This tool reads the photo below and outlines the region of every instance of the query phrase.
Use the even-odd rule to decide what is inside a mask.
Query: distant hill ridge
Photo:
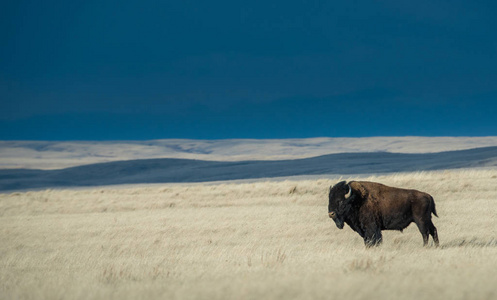
[[[266,161],[257,160],[232,162],[226,161],[210,161],[172,158],[158,159],[131,160],[92,164],[56,170],[42,170],[12,169],[0,170],[0,191],[65,187],[99,186],[124,184],[163,183],[204,182],[251,179],[271,178],[293,176],[320,175],[342,175],[402,172],[485,167],[497,167],[497,147],[486,147],[465,150],[419,154],[410,154],[379,152],[361,153],[339,153],[301,159]]]
[[[0,169],[12,169],[16,168],[52,170],[104,162],[145,159],[165,158],[190,159],[213,161],[279,160],[284,160],[315,157],[323,155],[343,153],[383,152],[396,153],[433,153],[447,151],[467,150],[476,148],[497,146],[497,136],[483,137],[425,137],[408,136],[400,137],[322,138],[284,139],[273,139],[269,140],[257,139],[199,140],[174,139],[139,141],[0,141]]]

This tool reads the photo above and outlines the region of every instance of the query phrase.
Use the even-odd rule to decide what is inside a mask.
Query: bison
[[[428,244],[429,234],[438,248],[439,242],[436,227],[432,224],[431,214],[437,215],[433,198],[429,194],[415,190],[402,189],[387,186],[379,183],[360,181],[352,181],[348,183],[342,181],[331,187],[329,191],[329,204],[328,209],[329,217],[333,219],[337,227],[342,230],[345,222],[363,238],[366,247],[376,246],[382,243],[382,230],[404,230],[412,221],[417,225],[422,235],[424,246]]]

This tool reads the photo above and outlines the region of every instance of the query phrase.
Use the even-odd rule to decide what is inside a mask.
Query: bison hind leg
[[[427,246],[429,237],[429,228],[427,223],[421,221],[417,221],[415,222],[418,227],[419,230],[422,235],[423,239],[423,246]]]
[[[436,247],[440,246],[439,245],[439,241],[436,227],[433,224],[430,219],[429,225],[428,223],[429,228],[429,232],[433,239]]]
[[[434,241],[435,245],[435,246],[439,247],[439,243],[437,231],[436,227],[433,224],[431,220],[426,221],[428,222],[416,222],[416,226],[417,225],[419,230],[422,235],[423,239],[423,246],[427,246],[429,238],[429,235],[431,235]]]

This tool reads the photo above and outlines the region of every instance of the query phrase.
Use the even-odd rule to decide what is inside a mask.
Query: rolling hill
[[[340,153],[300,159],[278,160],[216,161],[171,158],[130,160],[91,164],[54,170],[14,169],[0,170],[0,191],[70,187],[81,187],[126,184],[161,183],[204,182],[249,179],[273,178],[293,176],[370,174],[419,171],[497,166],[497,147],[485,147],[475,149],[429,153],[392,153],[382,152],[360,153]]]

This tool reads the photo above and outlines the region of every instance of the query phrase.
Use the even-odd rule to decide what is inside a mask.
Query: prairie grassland
[[[365,249],[362,239],[348,227],[340,231],[327,216],[327,188],[337,181],[322,180],[220,184],[158,185],[139,187],[114,187],[72,190],[61,190],[0,194],[0,299],[284,299],[497,299],[497,170],[463,170],[458,171],[427,172],[360,178],[344,178],[376,181],[395,186],[423,190],[434,196],[440,218],[434,218],[442,246],[423,248],[421,236],[414,223],[403,232],[384,232],[384,245],[373,249]]]

